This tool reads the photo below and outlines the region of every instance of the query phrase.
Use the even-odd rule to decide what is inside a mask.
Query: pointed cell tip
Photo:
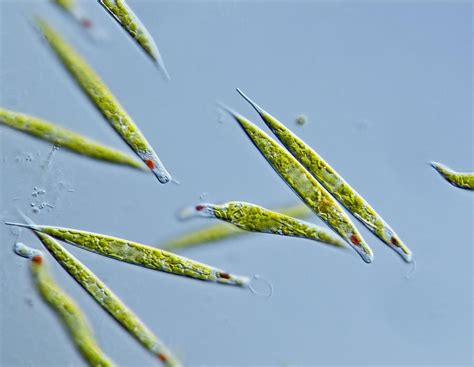
[[[252,106],[259,114],[263,114],[266,112],[252,100],[244,93],[238,88],[236,88],[236,91]]]
[[[160,57],[160,59],[154,59],[155,66],[157,67],[157,68],[162,74],[165,81],[169,81],[171,78],[169,73],[163,62]]]
[[[169,81],[171,79],[168,71],[166,67],[159,51],[156,45],[153,42],[153,49],[151,52],[145,51],[148,57],[150,58],[154,65],[160,72],[165,80],[165,81]]]
[[[429,164],[429,165],[435,169],[437,169],[439,167],[439,163],[434,161],[430,161]]]
[[[12,222],[4,222],[4,224],[10,226],[21,227],[30,229],[34,230],[38,229],[38,227],[34,225],[24,223]]]
[[[163,64],[160,69],[162,72],[166,81],[170,81],[171,78],[169,73],[165,67],[164,64]]]

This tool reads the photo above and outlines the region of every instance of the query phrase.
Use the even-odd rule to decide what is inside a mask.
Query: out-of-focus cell
[[[96,341],[90,324],[80,308],[70,296],[60,288],[54,279],[49,269],[47,259],[41,251],[31,248],[21,243],[16,243],[14,247],[15,253],[31,260],[31,264],[30,268],[36,289],[42,298],[58,316],[67,330],[76,348],[80,353],[86,362],[91,366],[113,366],[112,362],[104,352],[100,348]],[[28,302],[31,307],[33,304],[31,299]]]

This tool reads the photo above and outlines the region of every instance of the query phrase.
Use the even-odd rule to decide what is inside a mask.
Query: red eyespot
[[[81,23],[83,27],[88,29],[89,28],[92,26],[92,22],[88,19],[82,19]]]
[[[160,360],[160,362],[161,360],[164,364],[167,360],[166,356],[161,353],[158,353],[157,356]]]
[[[359,237],[353,234],[350,239],[353,244],[358,245],[361,243],[360,239],[358,238]]]
[[[391,243],[396,246],[399,246],[400,245],[398,240],[396,239],[398,238],[392,237],[391,238]]]
[[[225,279],[230,279],[230,275],[227,273],[222,273],[222,272],[218,274],[219,277]]]
[[[37,264],[40,265],[42,262],[42,257],[40,255],[36,255],[32,257],[32,261]]]
[[[194,208],[198,211],[201,211],[205,209],[205,206],[203,205],[198,205]]]
[[[147,159],[144,160],[144,161],[148,168],[153,169],[156,167],[156,166],[153,160]]]

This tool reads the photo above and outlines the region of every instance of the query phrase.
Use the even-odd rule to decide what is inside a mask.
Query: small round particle
[[[304,115],[300,115],[295,118],[295,123],[301,126],[307,123],[307,117]]]

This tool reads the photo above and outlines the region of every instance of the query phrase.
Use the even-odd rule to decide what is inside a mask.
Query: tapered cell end
[[[41,229],[37,226],[32,224],[19,223],[15,222],[5,222],[4,224],[6,225],[20,227],[27,228],[33,230],[37,230]]]
[[[143,161],[146,165],[153,173],[160,183],[165,184],[172,181],[172,177],[171,176],[162,163],[154,154],[148,152],[144,154],[139,154]]]
[[[164,174],[160,171],[156,169],[151,169],[152,172],[161,184],[165,184],[171,182],[172,180],[172,178],[168,173]]]
[[[405,247],[403,248],[395,246],[392,246],[392,247],[406,263],[411,263],[413,260],[413,255],[411,251],[407,248]]]
[[[373,262],[374,258],[373,252],[371,251],[372,250],[368,251],[359,246],[356,246],[352,245],[352,246],[356,251],[365,263],[369,264]]]
[[[374,255],[372,254],[368,254],[364,253],[364,255],[361,255],[363,260],[364,260],[364,262],[368,264],[372,263],[374,259]]]
[[[407,263],[411,263],[413,260],[413,256],[412,252],[407,249],[403,249],[399,247],[393,246],[390,247]]]
[[[439,169],[440,165],[440,163],[434,161],[430,161],[429,163],[431,167],[432,167],[437,170]]]
[[[453,172],[453,170],[444,164],[439,162],[431,161],[430,164],[434,169],[441,173],[442,172]]]
[[[236,90],[251,106],[261,115],[266,113],[265,111],[252,100],[244,93],[238,88],[236,88]]]
[[[454,174],[456,172],[452,170],[452,169],[445,165],[441,163],[432,161],[430,164],[439,174],[445,177],[450,174]]]
[[[219,102],[216,102],[217,106],[224,111],[234,118],[237,123],[243,128],[247,127],[250,123],[247,119],[240,114],[229,107]]]
[[[411,253],[408,254],[404,253],[402,254],[401,255],[401,256],[407,264],[408,263],[412,263],[414,261],[413,254]]]
[[[165,81],[169,81],[171,79],[170,75],[161,58],[154,60],[155,65],[157,68],[161,73],[162,74]]]

